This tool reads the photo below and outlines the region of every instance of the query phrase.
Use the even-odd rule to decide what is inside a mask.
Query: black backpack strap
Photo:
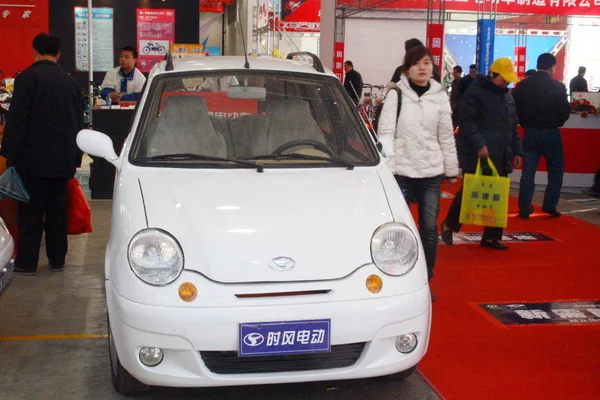
[[[398,121],[400,113],[401,113],[402,99],[402,93],[400,89],[401,88],[395,87],[394,89],[397,93],[398,100],[397,103],[397,108],[396,123],[396,127],[397,125]]]

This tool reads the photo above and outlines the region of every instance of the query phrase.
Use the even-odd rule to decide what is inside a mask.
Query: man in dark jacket
[[[458,65],[453,68],[453,80],[451,85],[450,106],[451,104],[453,126],[455,129],[458,127],[459,115],[459,108],[461,93],[460,83],[462,76],[463,68]]]
[[[520,124],[525,130],[523,143],[524,151],[524,160],[520,183],[519,198],[519,216],[527,219],[533,212],[532,201],[535,188],[535,175],[541,155],[545,156],[548,173],[548,182],[543,200],[542,211],[556,217],[561,216],[557,209],[562,185],[564,170],[564,162],[563,145],[559,128],[567,121],[570,115],[570,108],[565,85],[552,78],[556,65],[556,59],[552,54],[546,53],[539,56],[537,62],[537,71],[534,75],[520,83],[513,92]]]
[[[469,74],[464,76],[460,81],[460,89],[461,95],[465,93],[469,88],[471,84],[475,81],[478,75],[477,72],[477,67],[474,63],[469,66]]]
[[[482,159],[482,165],[487,165],[486,160],[491,159],[498,171],[499,175],[505,177],[512,172],[513,166],[518,168],[521,163],[521,143],[517,128],[517,117],[514,101],[507,88],[509,84],[518,81],[512,61],[508,58],[500,58],[491,65],[489,76],[478,76],[461,99],[459,131],[457,139],[457,147],[460,165],[464,173],[476,173],[478,159]],[[447,244],[452,244],[452,232],[459,232],[461,226],[459,221],[462,197],[462,189],[455,197],[447,216],[442,226],[442,239]],[[506,251],[508,247],[501,242],[503,232],[502,228],[485,227],[481,243],[483,247]]]
[[[81,153],[76,146],[76,135],[83,126],[83,98],[76,83],[68,74],[61,70],[57,62],[60,55],[60,41],[57,37],[41,34],[33,39],[35,62],[16,79],[14,94],[7,120],[0,154],[7,158],[7,165],[16,167],[30,197],[30,203],[19,203],[18,216],[19,237],[17,243],[17,257],[15,261],[15,274],[34,275],[37,270],[42,233],[46,233],[46,251],[52,271],[63,271],[68,248],[67,237],[67,183],[74,175],[81,162]]]
[[[362,77],[360,73],[354,69],[353,63],[350,61],[346,61],[344,64],[345,74],[344,87],[357,106],[359,102],[362,95],[363,88],[363,84]]]
[[[569,85],[570,89],[571,96],[574,92],[588,92],[588,85],[587,81],[584,77],[586,73],[586,67],[580,66],[578,70],[578,75],[571,80]]]

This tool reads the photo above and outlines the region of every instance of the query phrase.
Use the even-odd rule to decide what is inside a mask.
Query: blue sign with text
[[[252,356],[285,355],[307,353],[330,352],[330,320],[308,320],[303,321],[268,322],[262,323],[246,323],[240,324],[239,357]]]
[[[494,60],[494,45],[496,25],[496,21],[493,19],[480,19],[478,22],[477,37],[476,60],[477,69],[478,73],[485,75],[489,74],[490,67]]]

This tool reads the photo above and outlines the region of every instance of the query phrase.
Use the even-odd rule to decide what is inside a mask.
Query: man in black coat
[[[18,216],[19,237],[17,243],[17,257],[15,261],[15,273],[25,275],[36,275],[42,232],[46,233],[46,251],[52,271],[63,271],[68,248],[67,235],[67,181],[74,176],[83,156],[76,146],[76,135],[83,126],[83,98],[77,84],[57,63],[60,53],[60,40],[56,37],[41,33],[33,39],[35,62],[15,80],[15,90],[8,115],[0,154],[7,159],[7,165],[16,167],[30,197],[30,203],[19,203]]]
[[[345,74],[344,87],[357,106],[359,102],[362,95],[363,87],[363,82],[361,74],[357,71],[354,68],[352,61],[346,61],[344,64]]]
[[[457,147],[460,165],[464,173],[476,173],[478,159],[482,159],[482,166],[487,166],[487,159],[491,159],[497,169],[500,176],[506,177],[513,170],[513,166],[518,168],[521,163],[521,155],[522,151],[520,137],[517,130],[517,117],[514,101],[508,89],[508,85],[518,81],[512,61],[508,58],[500,58],[491,65],[489,76],[478,76],[461,99],[459,130],[457,141]],[[462,189],[455,197],[447,216],[442,226],[442,239],[447,244],[452,244],[452,232],[459,232],[461,225],[459,221],[462,197]],[[483,247],[501,250],[509,249],[501,241],[503,232],[502,228],[485,227],[481,243]],[[487,175],[491,172],[483,170]]]
[[[520,183],[519,198],[519,216],[527,219],[533,212],[532,201],[535,189],[535,175],[542,154],[546,160],[548,179],[541,211],[556,217],[561,216],[557,209],[561,191],[564,172],[564,157],[562,140],[559,128],[569,119],[571,112],[565,85],[552,78],[556,65],[556,59],[552,54],[546,53],[539,56],[537,62],[537,71],[534,75],[520,83],[513,92],[520,124],[525,130],[523,143],[524,151],[524,160]]]

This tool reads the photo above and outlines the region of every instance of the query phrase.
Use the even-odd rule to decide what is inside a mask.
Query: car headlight
[[[396,276],[404,275],[413,269],[418,258],[418,242],[416,237],[409,227],[400,223],[388,223],[379,227],[375,232],[372,238],[371,245],[371,253],[373,261],[378,268],[383,272],[389,275]]]
[[[158,229],[146,229],[137,233],[132,239],[129,245],[128,252],[128,258],[130,266],[136,276],[146,283],[157,286],[167,285],[173,282],[178,278],[182,271],[184,266],[184,258],[182,250],[175,238],[166,232]]]

